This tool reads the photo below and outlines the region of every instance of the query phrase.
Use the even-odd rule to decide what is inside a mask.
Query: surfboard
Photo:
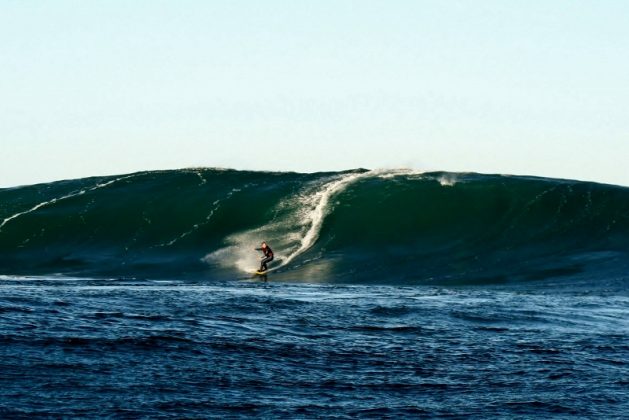
[[[268,272],[268,270],[263,272],[259,271],[256,271],[251,274],[258,275],[266,275]]]

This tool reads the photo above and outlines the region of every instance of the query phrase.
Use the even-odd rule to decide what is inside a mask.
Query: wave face
[[[629,188],[592,183],[541,178],[436,172],[424,173],[402,170],[378,171],[357,170],[333,173],[300,174],[207,169],[144,172],[121,176],[87,178],[0,190],[0,275],[51,275],[140,278],[180,278],[222,280],[238,278],[256,269],[259,255],[252,249],[265,239],[276,252],[272,275],[276,280],[351,283],[369,282],[409,284],[462,284],[518,282],[558,278],[622,278],[629,267]]]

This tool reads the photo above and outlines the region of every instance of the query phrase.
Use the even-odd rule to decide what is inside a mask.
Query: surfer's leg
[[[260,271],[266,271],[267,269],[267,263],[273,260],[273,257],[265,257],[261,262],[261,267]]]

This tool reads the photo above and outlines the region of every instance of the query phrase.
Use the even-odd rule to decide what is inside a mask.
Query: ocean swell
[[[263,240],[268,241],[277,253],[270,278],[288,281],[353,283],[362,282],[428,284],[465,284],[531,281],[558,278],[568,279],[590,274],[613,276],[626,272],[628,266],[629,224],[629,188],[574,181],[527,177],[435,172],[423,173],[407,170],[353,171],[306,174],[204,169],[144,172],[121,176],[88,178],[0,190],[0,275],[50,275],[102,277],[185,278],[210,281],[242,278],[256,267],[258,255],[253,249]]]

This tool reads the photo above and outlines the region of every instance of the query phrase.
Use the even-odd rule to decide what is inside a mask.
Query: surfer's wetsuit
[[[274,256],[272,249],[267,245],[266,248],[258,248],[256,249],[263,252],[265,257],[261,261],[260,270],[258,271],[263,272],[267,270],[267,263],[271,262],[273,260]]]

